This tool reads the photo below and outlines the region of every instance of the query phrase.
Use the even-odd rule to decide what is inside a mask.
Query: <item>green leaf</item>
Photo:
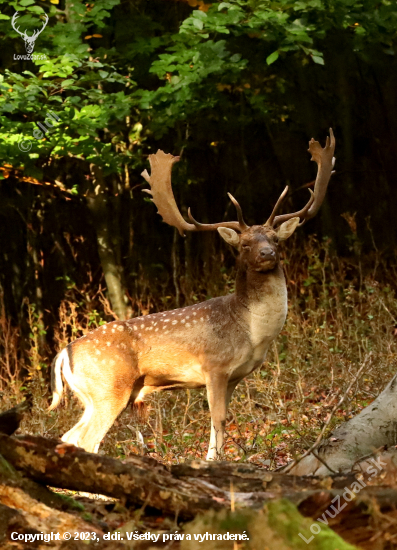
[[[27,9],[29,12],[39,14],[45,13],[42,7],[40,6],[29,6]]]
[[[312,56],[313,61],[317,64],[322,65],[324,65],[324,61],[323,57],[317,56]]]
[[[0,20],[9,20],[10,18],[11,17],[0,13]]]
[[[65,88],[74,84],[75,84],[75,80],[73,79],[66,79],[62,81],[62,88]]]
[[[232,61],[234,63],[238,62],[241,58],[241,54],[233,54],[235,55],[231,56],[230,61]]]
[[[276,61],[278,59],[279,55],[278,51],[275,51],[266,58],[266,62],[269,66],[270,65]]]
[[[35,1],[33,0],[20,0],[19,4],[25,7],[28,6],[29,6],[35,3]]]
[[[200,30],[202,30],[204,26],[204,24],[202,20],[195,18],[193,20],[193,26]]]

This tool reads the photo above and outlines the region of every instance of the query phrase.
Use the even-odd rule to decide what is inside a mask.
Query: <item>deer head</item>
[[[158,212],[166,223],[177,228],[180,234],[184,237],[185,231],[210,231],[217,230],[225,241],[239,250],[239,260],[255,271],[266,271],[274,268],[278,263],[278,241],[286,239],[293,234],[296,228],[315,215],[318,211],[324,199],[335,161],[333,156],[335,147],[335,139],[331,128],[324,149],[312,137],[308,149],[318,166],[314,189],[307,204],[300,211],[280,215],[276,214],[288,191],[288,185],[282,192],[268,220],[261,226],[249,226],[245,223],[240,205],[232,195],[228,193],[230,199],[236,208],[238,221],[223,222],[211,224],[202,224],[194,219],[189,208],[188,213],[190,223],[183,218],[176,204],[171,185],[171,173],[173,164],[179,161],[180,157],[167,154],[160,150],[155,154],[149,156],[151,175],[145,170],[142,175],[149,184],[151,189],[143,190],[152,196],[152,200],[158,208]]]
[[[48,22],[48,15],[44,13],[45,17],[45,21],[43,24],[41,29],[34,31],[32,36],[27,35],[26,31],[23,33],[19,31],[19,27],[16,27],[15,24],[18,17],[18,10],[14,15],[12,19],[12,26],[17,33],[21,35],[25,42],[25,47],[28,54],[32,53],[34,49],[36,39],[46,26]]]

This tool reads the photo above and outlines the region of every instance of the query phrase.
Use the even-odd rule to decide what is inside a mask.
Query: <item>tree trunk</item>
[[[102,170],[99,166],[91,165],[90,168],[93,179],[93,184],[95,191],[87,197],[87,203],[91,213],[95,228],[97,237],[98,252],[107,286],[111,306],[114,312],[120,320],[126,319],[126,305],[124,299],[125,294],[122,282],[121,273],[121,269],[116,260],[112,245],[112,240],[109,230],[107,200],[105,193],[105,187]]]
[[[325,475],[330,473],[328,466],[333,470],[339,472],[351,471],[354,464],[363,460],[369,455],[373,455],[374,451],[397,445],[397,375],[395,375],[388,385],[375,401],[365,408],[357,416],[337,427],[326,440],[322,442],[316,452],[326,465],[321,462],[312,453],[304,458],[294,467],[289,469],[289,473],[296,475]]]

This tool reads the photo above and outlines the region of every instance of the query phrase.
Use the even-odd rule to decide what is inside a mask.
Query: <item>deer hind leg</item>
[[[135,382],[139,377],[137,362],[133,356],[119,352],[98,364],[92,361],[92,356],[79,355],[79,349],[77,348],[74,355],[74,367],[73,374],[63,372],[70,387],[85,408],[83,415],[78,423],[68,432],[63,436],[62,440],[83,448],[89,452],[97,452],[101,441],[114,422],[117,417],[127,405]]]
[[[127,387],[124,392],[113,392],[101,393],[100,398],[95,398],[92,409],[92,413],[89,419],[81,429],[79,439],[79,445],[84,448],[87,452],[97,452],[100,444],[102,440],[118,416],[126,407],[130,398],[130,391]]]
[[[79,442],[81,433],[89,422],[93,413],[93,402],[89,393],[78,385],[75,381],[75,378],[69,368],[67,372],[64,373],[69,385],[71,389],[78,398],[84,408],[84,412],[79,422],[62,437],[62,441],[72,444],[76,446],[80,446]]]

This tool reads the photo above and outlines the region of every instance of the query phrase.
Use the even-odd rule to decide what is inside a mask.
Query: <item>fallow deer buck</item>
[[[324,149],[313,138],[309,144],[309,151],[318,168],[314,189],[306,206],[298,212],[280,215],[276,213],[289,188],[283,191],[266,223],[249,227],[245,222],[238,202],[228,194],[237,211],[238,221],[204,224],[198,223],[189,212],[190,224],[180,214],[171,188],[171,172],[173,164],[180,158],[160,151],[150,156],[151,176],[145,170],[142,175],[150,185],[152,198],[165,222],[177,228],[182,235],[187,231],[218,231],[223,239],[238,250],[238,266],[235,293],[171,311],[106,324],[69,344],[54,360],[52,376],[53,398],[50,411],[60,403],[63,390],[61,373],[85,408],[82,418],[62,439],[92,452],[97,451],[101,441],[118,416],[131,400],[136,406],[142,404],[145,396],[155,391],[183,388],[206,388],[211,415],[211,433],[207,459],[218,459],[223,445],[227,408],[236,385],[264,362],[268,348],[283,327],[287,312],[287,292],[285,279],[279,258],[278,242],[289,238],[296,228],[317,213],[324,198],[334,162],[335,140],[331,129]]]

